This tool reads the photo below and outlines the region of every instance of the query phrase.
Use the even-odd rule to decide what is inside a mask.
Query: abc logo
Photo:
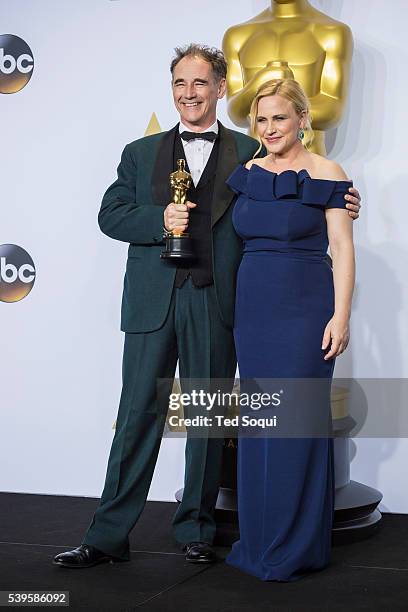
[[[10,34],[0,35],[0,93],[9,94],[18,92],[25,87],[31,78],[34,66],[34,59],[30,48],[25,41],[18,37]]]
[[[34,284],[36,273],[35,267],[32,259],[26,251],[17,245],[10,244],[0,245],[0,301],[11,303],[19,301],[26,297],[30,292]]]

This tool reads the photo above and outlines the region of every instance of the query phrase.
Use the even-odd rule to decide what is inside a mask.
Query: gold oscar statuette
[[[174,229],[166,234],[165,243],[165,247],[160,256],[165,259],[181,259],[186,260],[195,258],[192,246],[192,240],[188,233],[183,232],[183,230]],[[191,174],[186,171],[184,158],[177,160],[177,170],[169,175],[172,197],[172,201],[176,204],[185,204],[187,198],[187,194],[192,182]]]
[[[303,143],[312,151],[326,156],[325,134],[338,126],[344,113],[349,87],[349,78],[353,46],[353,37],[349,27],[314,8],[309,0],[271,0],[268,7],[253,18],[243,23],[231,26],[224,34],[223,47],[228,64],[227,89],[228,113],[232,121],[240,127],[249,126],[248,116],[252,100],[260,86],[269,80],[293,78],[301,84],[310,101],[312,120],[312,130],[306,131]]]

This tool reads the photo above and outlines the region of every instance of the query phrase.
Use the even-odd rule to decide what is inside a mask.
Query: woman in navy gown
[[[244,241],[244,255],[238,272],[234,334],[241,379],[322,379],[329,383],[326,399],[318,412],[325,423],[331,422],[329,393],[335,357],[345,350],[349,339],[349,321],[354,280],[354,253],[351,220],[345,208],[344,196],[351,184],[340,165],[307,150],[302,143],[305,131],[310,130],[309,104],[301,86],[294,80],[273,80],[262,85],[253,101],[250,114],[253,134],[267,148],[267,155],[237,168],[227,182],[238,195],[233,214],[234,227]],[[330,436],[300,437],[245,436],[242,427],[238,447],[238,502],[240,537],[227,557],[227,563],[264,580],[293,581],[310,571],[324,568],[329,563],[334,500],[333,440]],[[333,272],[325,256],[329,245],[333,264]]]

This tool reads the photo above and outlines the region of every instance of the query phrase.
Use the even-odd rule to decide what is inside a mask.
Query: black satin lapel
[[[169,174],[174,171],[173,165],[174,145],[175,137],[178,125],[164,134],[160,142],[153,170],[151,186],[153,203],[160,205],[165,206],[171,201],[171,193],[169,181]]]
[[[216,172],[213,198],[212,205],[212,227],[218,221],[228,208],[234,196],[233,192],[226,186],[226,180],[237,166],[239,162],[235,140],[231,132],[219,122],[219,145],[217,171]]]
[[[179,136],[176,131],[175,138],[174,151],[173,166],[174,164],[174,160],[183,159],[185,160],[185,167],[186,171],[190,173],[190,171],[187,159],[185,153],[181,138]],[[177,166],[175,166],[173,171],[177,170]]]

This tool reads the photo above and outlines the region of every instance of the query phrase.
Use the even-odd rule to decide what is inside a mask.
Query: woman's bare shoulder
[[[347,175],[341,165],[334,161],[326,158],[317,154],[313,154],[313,160],[314,172],[315,178],[330,180],[349,180]]]

